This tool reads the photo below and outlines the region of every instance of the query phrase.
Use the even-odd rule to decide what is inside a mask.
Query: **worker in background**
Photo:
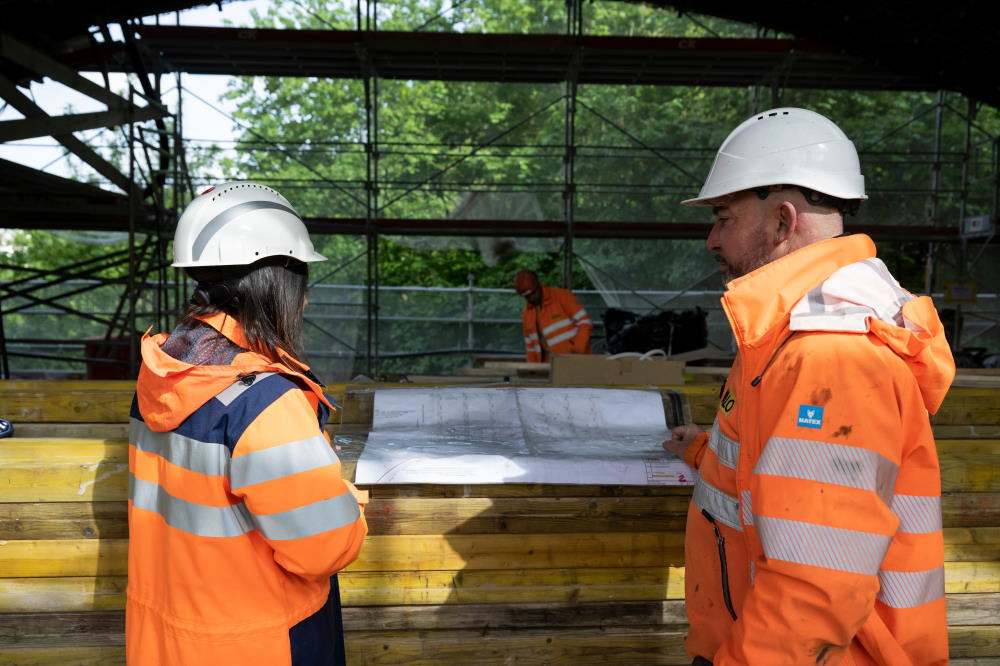
[[[516,274],[514,283],[515,291],[527,301],[521,315],[527,362],[547,362],[552,354],[591,354],[590,335],[593,325],[589,314],[569,290],[541,285],[534,271],[523,269]]]
[[[946,664],[948,659],[939,463],[928,415],[938,409],[954,376],[954,364],[937,314],[929,297],[916,297],[902,289],[879,258],[869,236],[843,234],[843,218],[867,198],[855,146],[832,121],[806,109],[780,108],[755,115],[736,128],[723,143],[698,197],[683,204],[712,207],[715,218],[707,243],[728,283],[722,302],[738,346],[737,358],[721,391],[716,419],[710,435],[691,424],[676,428],[664,448],[681,456],[698,474],[686,526],[686,611],[691,624],[685,647],[697,664],[733,665],[740,664]]]
[[[309,263],[325,259],[315,251],[299,216],[279,193],[255,183],[227,183],[205,191],[187,207],[176,226],[173,267],[181,267],[198,283],[186,312],[172,333],[142,337],[142,364],[129,424],[129,538],[126,620],[126,661],[137,666],[336,665],[345,664],[338,585],[334,574],[357,558],[367,529],[353,486],[341,478],[341,465],[323,428],[332,407],[316,378],[302,361],[301,336]]]

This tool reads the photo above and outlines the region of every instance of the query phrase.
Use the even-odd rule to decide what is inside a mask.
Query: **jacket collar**
[[[721,298],[739,347],[752,349],[772,343],[774,337],[785,331],[793,307],[811,290],[843,266],[875,256],[875,244],[866,234],[855,234],[850,236],[834,238],[814,243],[795,251],[729,283],[727,292]]]
[[[169,337],[166,333],[150,336],[148,330],[141,342],[142,363],[137,384],[137,396],[142,417],[153,430],[164,431],[173,429],[199,407],[236,381],[241,375],[274,372],[296,377],[317,395],[319,400],[332,409],[334,407],[324,394],[321,386],[315,381],[306,365],[279,351],[280,361],[273,361],[252,350],[238,354],[229,365],[192,365],[171,356],[160,348]],[[249,347],[241,326],[235,319],[223,313],[198,318],[244,349]]]

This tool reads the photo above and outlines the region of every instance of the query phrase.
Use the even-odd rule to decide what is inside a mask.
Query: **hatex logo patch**
[[[824,407],[808,405],[800,405],[798,414],[797,425],[801,427],[818,428],[822,427]]]

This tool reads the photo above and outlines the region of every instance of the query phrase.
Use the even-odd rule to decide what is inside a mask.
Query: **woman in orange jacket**
[[[938,457],[927,413],[937,411],[954,375],[954,366],[938,315],[927,297],[916,298],[901,288],[875,254],[874,243],[864,235],[843,236],[843,215],[865,197],[854,146],[830,120],[804,109],[776,109],[755,116],[736,129],[724,143],[699,197],[684,203],[712,206],[716,219],[707,243],[729,281],[722,303],[737,342],[738,355],[720,395],[716,421],[709,436],[690,424],[677,429],[664,447],[682,456],[699,474],[688,515],[686,537],[686,611],[691,625],[685,647],[698,664],[916,665],[948,663]]]
[[[299,359],[308,262],[319,261],[301,220],[287,201],[271,188],[251,183],[227,183],[205,192],[191,203],[179,221],[174,244],[175,265],[199,282],[186,314],[170,335],[143,336],[143,360],[130,420],[129,567],[126,614],[126,655],[129,664],[193,666],[259,665],[334,666],[345,662],[336,572],[356,559],[367,529],[351,484],[341,478],[340,463],[322,427],[332,407],[314,376]]]

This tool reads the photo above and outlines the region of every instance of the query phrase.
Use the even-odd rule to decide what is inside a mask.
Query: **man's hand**
[[[663,448],[667,451],[674,454],[683,459],[684,453],[688,446],[694,438],[703,432],[702,428],[694,424],[686,424],[673,429],[672,432],[672,439],[662,443]]]

